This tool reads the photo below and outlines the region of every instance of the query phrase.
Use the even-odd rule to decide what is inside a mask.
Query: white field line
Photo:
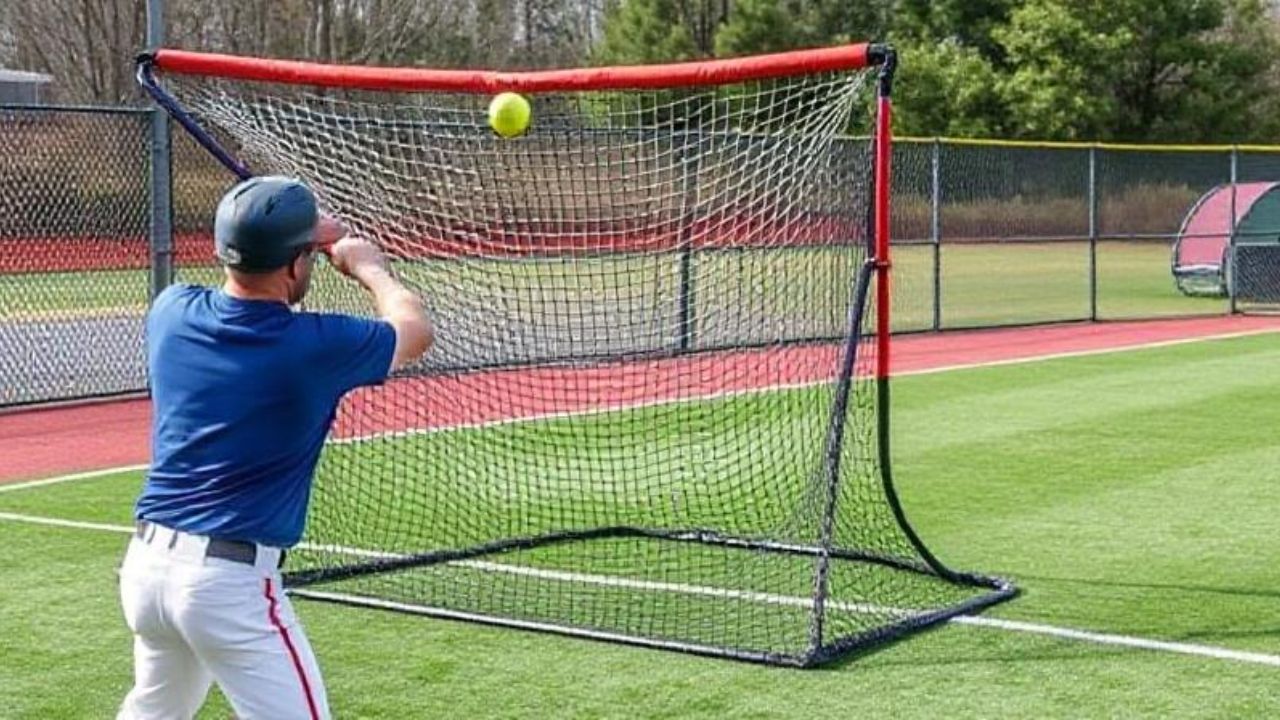
[[[1041,624],[968,615],[951,618],[948,623],[1042,635],[1063,639],[1269,666],[1280,668],[1280,655],[1241,651],[1213,646],[1163,641],[1140,637],[1092,632]],[[687,584],[636,580],[623,577],[550,570],[485,561],[465,560],[446,564],[486,572],[502,573],[541,579],[656,592],[665,592],[804,608],[812,608],[812,600],[808,598]],[[134,532],[134,528],[120,525],[76,521],[4,512],[0,512],[0,520],[67,528],[112,532],[126,534]],[[920,612],[915,610],[836,601],[829,604],[833,608],[848,612],[888,614],[904,618]],[[421,612],[423,607],[305,589],[301,594],[330,599],[347,599],[364,604]],[[300,548],[325,551],[363,557],[397,558],[402,556],[392,553],[331,545],[304,544]],[[482,619],[469,613],[445,612],[464,619]],[[537,623],[523,623],[528,627],[555,629],[550,626]]]
[[[33,524],[37,525],[76,529],[123,533],[133,533],[136,528],[112,524],[79,521],[6,512],[0,512],[0,520]]]
[[[1280,333],[1280,324],[1273,327],[1194,337],[1106,347],[1087,350],[1071,351],[997,360],[920,369],[893,374],[893,377],[924,375],[964,370],[1025,364],[1063,359],[1113,354],[1123,352],[1148,350],[1204,342],[1225,340],[1267,334]]]
[[[146,469],[148,464],[118,467],[78,473],[31,481],[7,484],[0,484],[0,493],[10,492],[74,481]]]
[[[1057,627],[1042,624],[969,615],[952,618],[951,622],[959,624],[1044,635],[1065,639],[1148,650],[1197,656],[1264,665],[1280,668],[1280,656],[1253,652],[1238,651],[1220,647],[1156,640],[1138,637],[1091,632]]]

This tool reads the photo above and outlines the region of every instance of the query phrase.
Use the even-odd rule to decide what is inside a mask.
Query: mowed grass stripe
[[[987,440],[997,442],[1014,435],[1076,423],[1103,429],[1110,427],[1127,437],[1137,437],[1106,416],[1118,412],[1165,409],[1171,422],[1185,425],[1209,424],[1220,409],[1212,402],[1215,397],[1240,391],[1262,395],[1280,388],[1265,381],[1268,367],[1274,368],[1280,353],[1280,333],[1226,340],[1073,357],[1013,366],[979,367],[946,373],[904,377],[895,380],[892,416],[896,452],[906,460],[925,452],[939,452],[956,443],[964,444]],[[918,427],[929,432],[911,432]]]

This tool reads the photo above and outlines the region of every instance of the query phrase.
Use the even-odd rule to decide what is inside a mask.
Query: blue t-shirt
[[[314,470],[341,396],[356,387],[381,383],[388,375],[395,348],[395,329],[387,322],[334,314],[296,313],[280,302],[235,299],[217,289],[175,284],[158,295],[147,318],[148,361],[154,413],[152,433],[153,461],[136,508],[136,517],[192,533],[283,547],[296,545],[302,534]]]

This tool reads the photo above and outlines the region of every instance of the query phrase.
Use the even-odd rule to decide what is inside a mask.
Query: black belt
[[[258,546],[250,542],[210,538],[206,547],[205,556],[211,558],[217,558],[250,565],[256,565]],[[144,520],[139,520],[136,524],[135,536],[143,542],[149,544],[155,536],[156,525]],[[282,549],[280,553],[278,567],[282,567],[285,559],[286,551]],[[176,541],[176,533],[170,543],[170,549]]]

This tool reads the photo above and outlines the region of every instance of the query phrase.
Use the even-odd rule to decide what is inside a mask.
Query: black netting
[[[483,122],[487,97],[423,94],[392,97],[345,91],[314,92],[200,79],[170,79],[170,87],[203,123],[225,134],[255,170],[298,174],[313,183],[327,208],[387,250],[399,275],[424,298],[437,328],[437,343],[425,360],[385,385],[349,396],[319,467],[306,547],[291,557],[290,582],[310,596],[779,662],[810,663],[1007,595],[990,584],[954,577],[924,555],[895,509],[880,434],[888,410],[875,379],[876,341],[869,245],[872,158],[869,140],[836,139],[845,128],[870,126],[872,87],[864,73],[836,73],[712,89],[622,93],[546,93],[534,97],[534,129],[517,140],[498,139]],[[364,293],[331,272],[313,283],[312,306],[368,313]],[[905,283],[897,295],[928,291],[928,279]],[[919,187],[923,171],[907,160],[905,177]]]

